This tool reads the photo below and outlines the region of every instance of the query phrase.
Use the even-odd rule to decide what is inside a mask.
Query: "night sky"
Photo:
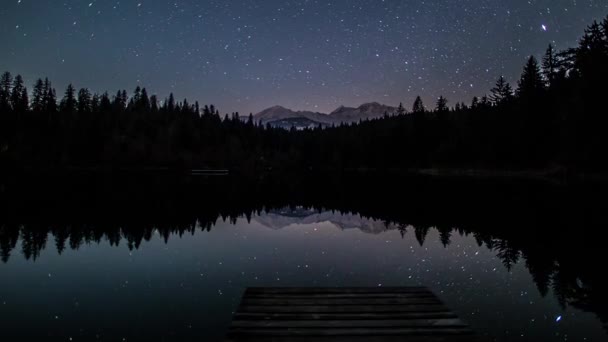
[[[130,91],[140,84],[163,99],[172,91],[178,97],[217,105],[222,112],[254,113],[276,104],[296,109],[329,112],[340,105],[355,106],[372,100],[395,106],[402,100],[408,108],[419,93],[428,105],[439,95],[447,96],[452,106],[457,101],[470,102],[471,96],[486,94],[501,73],[513,84],[519,75],[526,56],[532,54],[540,56],[551,41],[560,49],[575,45],[585,27],[595,19],[603,19],[608,13],[608,0],[426,0],[358,0],[326,1],[228,0],[221,1],[109,0],[60,1],[54,0],[3,0],[0,9],[0,69],[22,74],[30,88],[35,78],[48,76],[57,88],[60,96],[68,82],[99,92],[126,89]]]

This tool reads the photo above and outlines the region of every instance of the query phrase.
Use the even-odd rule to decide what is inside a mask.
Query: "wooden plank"
[[[297,312],[304,313],[351,313],[355,312],[360,313],[366,313],[370,312],[374,313],[385,312],[446,312],[449,310],[443,305],[428,304],[430,305],[386,305],[378,306],[362,305],[340,306],[299,306],[295,307],[279,306],[241,306],[239,309],[240,312],[245,312],[288,313],[293,313]]]
[[[452,312],[427,288],[380,287],[364,288],[359,287],[339,288],[322,288],[318,287],[296,288],[272,287],[274,288],[250,288],[246,290],[241,303],[234,317],[228,336],[228,341],[255,341],[276,342],[315,341],[384,342],[397,341],[420,342],[454,342],[477,341],[471,329]]]
[[[325,306],[330,306],[341,305],[345,306],[354,305],[401,305],[424,304],[442,304],[438,299],[434,298],[382,298],[378,299],[372,298],[368,298],[328,299],[315,298],[311,299],[253,299],[249,297],[245,297],[242,302],[242,305],[247,306],[267,306],[265,305],[276,306],[284,305],[291,306],[304,306],[308,305]]]
[[[329,294],[333,293],[338,294],[366,293],[370,294],[377,293],[427,293],[433,294],[427,288],[421,287],[355,287],[341,288],[337,287],[333,288],[315,287],[290,288],[276,287],[251,287],[246,290],[246,294],[261,293],[287,294],[298,293],[308,294],[312,293],[325,294]]]
[[[234,320],[232,326],[234,328],[304,328],[381,328],[430,327],[440,329],[444,328],[467,327],[459,318],[449,318],[445,319],[441,319],[417,319],[397,320],[393,319],[379,320],[252,320]]]
[[[252,336],[331,336],[345,336],[368,335],[374,336],[389,335],[400,335],[404,336],[415,335],[469,335],[473,333],[471,329],[466,327],[442,328],[443,329],[419,327],[391,328],[301,328],[286,328],[282,329],[262,328],[246,328],[230,327],[229,335],[244,334]]]
[[[235,320],[309,320],[313,319],[322,320],[344,320],[348,319],[353,320],[371,320],[375,319],[379,320],[386,319],[413,319],[436,318],[458,318],[455,314],[446,310],[445,312],[417,312],[395,313],[247,313],[237,312],[234,317]]]

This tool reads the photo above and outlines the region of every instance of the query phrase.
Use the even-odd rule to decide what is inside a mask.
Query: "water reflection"
[[[570,205],[564,216],[564,198],[570,198],[573,193],[544,197],[526,192],[526,196],[490,197],[474,191],[461,202],[453,201],[454,189],[441,186],[443,198],[436,198],[437,192],[414,189],[408,184],[400,191],[409,195],[397,201],[372,195],[370,191],[358,192],[359,198],[320,196],[319,205],[312,205],[306,196],[298,198],[275,194],[268,198],[256,198],[257,191],[238,196],[222,187],[205,187],[206,200],[195,200],[192,194],[173,197],[136,196],[141,202],[133,206],[133,196],[109,199],[107,192],[91,205],[63,198],[59,201],[32,204],[31,199],[3,203],[6,210],[0,221],[0,277],[0,314],[7,336],[18,334],[16,328],[32,325],[38,329],[24,331],[26,337],[114,340],[124,335],[129,340],[201,338],[220,339],[244,287],[272,285],[301,286],[343,286],[422,285],[430,287],[481,333],[502,341],[518,338],[600,340],[606,337],[608,319],[606,282],[597,265],[603,258],[601,239],[594,238],[592,227],[602,221],[588,212],[581,220],[580,210]],[[95,320],[97,315],[106,316],[106,324]],[[154,328],[141,330],[152,321]],[[539,205],[538,198],[547,198]]]

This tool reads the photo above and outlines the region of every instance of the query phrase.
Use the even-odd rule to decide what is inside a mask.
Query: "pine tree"
[[[127,105],[128,98],[126,90],[119,90],[115,96],[114,99],[112,106],[113,106],[113,110],[117,113],[123,112],[126,109]]]
[[[530,99],[535,98],[541,93],[544,88],[544,84],[543,82],[540,68],[536,59],[534,56],[530,56],[525,66],[522,74],[520,79],[518,83],[518,89],[517,93],[520,98]]]
[[[510,85],[503,76],[500,76],[496,83],[495,87],[491,89],[490,99],[494,105],[499,105],[506,102],[510,101],[513,97],[513,91]]]
[[[132,110],[140,110],[141,108],[141,89],[138,85],[134,90],[134,94],[132,98],[130,99],[129,104],[129,109]]]
[[[448,111],[448,107],[447,106],[448,100],[442,96],[440,96],[437,101],[436,106],[436,111],[439,112],[444,112]]]
[[[420,96],[417,96],[414,102],[413,107],[413,112],[416,113],[424,113],[426,110],[424,106],[423,102]]]
[[[0,112],[4,112],[10,110],[11,106],[10,105],[10,98],[13,80],[12,75],[8,72],[4,72],[0,78]]]
[[[45,78],[43,88],[43,102],[44,110],[46,111],[48,106],[49,94],[52,88],[51,82],[47,79],[49,78]]]
[[[396,115],[399,116],[406,114],[405,109],[402,102],[400,102],[398,107],[397,110]]]
[[[25,112],[28,110],[29,106],[29,101],[28,92],[26,87],[23,87],[21,95],[20,100],[18,107],[18,110],[21,112]]]
[[[604,38],[607,44],[608,44],[608,14],[605,19],[602,22],[601,27],[602,25],[602,30],[604,34]]]
[[[557,75],[558,65],[554,48],[550,43],[547,49],[543,58],[543,75],[546,82],[548,86],[552,86],[554,83],[556,75]]]
[[[76,92],[75,88],[70,84],[69,84],[66,89],[64,97],[61,102],[60,107],[62,108],[60,108],[62,112],[68,114],[72,114],[76,112],[77,108],[77,104],[75,92]]]
[[[126,110],[129,98],[127,94],[127,91],[123,89],[120,95],[121,97],[121,105],[122,105],[120,109],[121,111],[125,111]]]
[[[121,102],[122,97],[122,93],[121,91],[117,91],[116,95],[114,96],[112,104],[114,111],[120,111],[120,108],[123,107],[122,100]]]
[[[83,88],[79,90],[78,97],[78,112],[79,114],[83,114],[90,113],[92,108],[91,103],[91,94],[89,90],[85,88]]]
[[[146,88],[143,88],[141,91],[141,95],[140,100],[138,105],[138,109],[145,112],[149,112],[150,110],[150,100],[148,96]]]
[[[157,96],[156,95],[152,95],[150,98],[150,108],[153,113],[155,113],[159,111],[158,102]]]
[[[471,103],[471,108],[477,108],[479,105],[479,100],[477,96],[474,96]]]
[[[38,79],[35,84],[33,88],[32,97],[32,102],[31,107],[34,112],[40,113],[45,110],[45,86],[42,79]]]
[[[481,99],[480,104],[480,106],[486,108],[492,105],[489,99],[485,94]]]
[[[189,103],[187,99],[184,99],[182,103],[181,110],[183,114],[188,114],[190,107]]]
[[[174,112],[176,108],[175,107],[175,101],[173,93],[170,93],[169,98],[169,99],[167,102],[167,110],[171,113],[173,113]]]
[[[45,82],[45,86],[46,90],[44,104],[45,102],[45,111],[48,113],[55,113],[57,110],[57,100],[56,93],[55,89],[51,87],[51,83],[49,82]]]
[[[594,84],[592,87],[596,87],[604,83],[608,73],[608,40],[606,36],[604,23],[601,25],[595,22],[587,28],[584,35],[580,41],[575,53],[575,69],[588,81]]]
[[[28,102],[27,90],[24,84],[23,78],[19,74],[14,78],[11,92],[10,101],[11,108],[17,112],[22,113],[26,111],[29,105]]]
[[[100,113],[104,114],[108,114],[111,110],[112,106],[109,95],[106,91],[104,94],[102,94],[100,101],[99,109]]]
[[[100,97],[97,93],[95,94],[94,94],[91,100],[91,111],[94,113],[99,113],[100,109]]]

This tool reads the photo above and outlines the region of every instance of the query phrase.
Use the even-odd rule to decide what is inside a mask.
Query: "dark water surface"
[[[249,286],[427,286],[480,334],[496,341],[607,341],[606,283],[601,274],[605,268],[600,229],[605,228],[601,207],[587,204],[584,191],[549,185],[440,184],[426,179],[400,183],[360,184],[313,181],[307,184],[274,183],[251,186],[239,182],[207,180],[201,184],[174,184],[156,192],[151,185],[110,187],[96,180],[61,189],[34,189],[4,185],[0,226],[0,337],[1,341],[40,340],[77,341],[221,341],[244,289]]]

